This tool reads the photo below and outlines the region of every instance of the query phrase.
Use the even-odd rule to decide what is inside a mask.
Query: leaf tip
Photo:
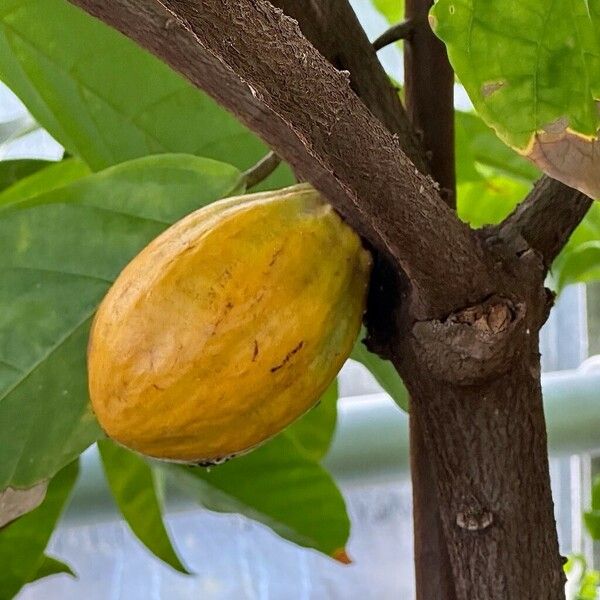
[[[336,550],[332,553],[332,558],[337,561],[343,564],[347,565],[352,564],[352,560],[347,553],[345,548],[341,548]]]

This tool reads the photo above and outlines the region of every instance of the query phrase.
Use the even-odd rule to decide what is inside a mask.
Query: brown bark
[[[405,356],[395,361],[415,399],[430,454],[433,458],[442,509],[441,514],[454,576],[457,597],[465,600],[470,598],[540,600],[564,598],[564,577],[553,524],[552,499],[549,485],[545,428],[539,379],[539,363],[537,331],[541,315],[525,314],[523,323],[512,332],[511,349],[520,349],[511,356],[502,357],[503,367],[467,385],[451,371],[432,377],[430,370],[422,368],[432,359],[423,358],[423,348],[416,348],[410,359]],[[532,299],[526,305],[531,309],[532,301],[544,305],[543,299]],[[435,331],[438,341],[445,335]]]
[[[456,209],[454,138],[454,103],[453,99],[454,75],[444,46],[431,30],[426,15],[432,4],[432,0],[405,0],[405,17],[411,25],[411,34],[404,46],[405,84],[405,97],[407,112],[413,126],[420,134],[429,164],[430,171],[444,192],[443,197],[450,208]],[[411,398],[409,422],[411,475],[413,494],[414,554],[416,600],[454,600],[456,596],[453,575],[441,518],[436,474],[426,444],[425,417],[420,414],[422,406],[429,404],[427,396],[419,399]]]
[[[270,0],[272,4],[282,9],[284,13],[297,20],[302,32],[321,54],[338,69],[349,71],[351,87],[370,110],[387,128],[390,132],[398,134],[402,149],[421,172],[428,173],[428,168],[419,139],[407,117],[398,95],[376,56],[375,48],[369,41],[353,10],[347,0]]]
[[[454,103],[453,99],[454,81],[454,73],[449,63],[444,45],[433,33],[425,16],[434,2],[431,0],[405,0],[405,17],[415,24],[411,38],[405,45],[405,94],[407,115],[422,138],[422,145],[426,152],[431,171],[445,193],[450,196],[449,205],[455,205],[454,195],[455,183],[454,136]]]
[[[512,246],[515,253],[523,252],[530,248],[540,254],[548,269],[572,233],[592,205],[592,199],[580,192],[548,177],[542,177],[527,198],[498,226],[489,228],[485,235],[495,235],[504,243]]]
[[[455,589],[451,566],[441,520],[436,476],[429,458],[425,438],[426,433],[419,419],[419,404],[411,397],[410,402],[409,429],[410,443],[410,462],[413,504],[413,533],[415,588],[415,596],[417,600],[452,600],[455,596]]]
[[[370,112],[355,95],[346,74],[338,72],[309,44],[293,22],[264,0],[70,0],[139,42],[235,113],[258,134],[301,175],[321,190],[336,208],[386,260],[390,280],[372,284],[371,294],[386,310],[372,323],[374,343],[387,330],[386,347],[415,400],[439,495],[443,526],[458,599],[562,598],[563,576],[553,520],[540,389],[537,335],[551,302],[542,285],[547,264],[543,250],[516,248],[515,238],[539,245],[530,225],[540,220],[540,213],[527,206],[494,233],[469,231],[442,201],[432,180],[422,175],[401,149],[403,143],[382,125],[373,106]],[[560,247],[583,212],[583,201],[574,199],[575,207],[562,214],[567,224],[546,227],[554,248]],[[432,160],[437,154],[431,141]]]

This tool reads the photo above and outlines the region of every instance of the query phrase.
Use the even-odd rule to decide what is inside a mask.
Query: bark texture
[[[404,45],[405,94],[407,112],[413,126],[420,135],[431,174],[441,187],[442,197],[451,209],[456,210],[456,196],[454,138],[454,103],[453,99],[454,77],[444,45],[434,36],[426,16],[433,0],[405,0],[405,16],[411,27],[410,34]],[[452,600],[456,598],[454,580],[446,541],[442,525],[436,473],[426,438],[426,415],[421,414],[422,408],[430,403],[426,396],[419,398],[411,398],[409,421],[410,434],[411,472],[413,496],[414,550],[416,600]]]
[[[442,156],[433,139],[423,136],[429,155],[422,156],[396,96],[383,81],[372,51],[360,57],[365,38],[361,32],[355,44],[342,44],[341,36],[305,20],[303,28],[323,54],[302,35],[296,23],[264,0],[69,0],[137,41],[235,113],[300,174],[323,192],[333,205],[377,252],[385,276],[371,285],[371,304],[381,310],[369,312],[371,345],[390,356],[414,397],[439,496],[442,522],[458,599],[553,599],[563,597],[563,576],[553,518],[539,377],[538,332],[547,315],[552,299],[542,286],[547,266],[585,212],[588,200],[545,178],[527,201],[499,227],[474,232],[460,222],[438,193],[438,185],[418,168],[427,169],[426,157]],[[357,28],[342,0],[319,3],[276,0],[292,14],[343,19],[349,28]],[[374,74],[377,95],[368,90],[368,69]],[[547,216],[560,207],[559,218]],[[408,107],[413,118],[421,109]],[[333,46],[323,43],[328,32]]]
[[[433,33],[426,17],[433,0],[405,0],[405,15],[408,21],[413,23],[412,34],[404,47],[406,109],[410,120],[421,138],[433,176],[440,185],[444,196],[449,196],[448,203],[455,207],[454,112],[454,73],[449,63],[444,45]]]
[[[554,179],[544,177],[539,180],[530,194],[499,226],[489,228],[489,234],[498,236],[502,242],[511,245],[515,253],[523,252],[530,248],[539,253],[546,267],[549,268],[571,234],[586,214],[593,202],[588,196]]]
[[[503,376],[467,388],[431,379],[428,373],[411,369],[412,379],[409,385],[414,399],[428,398],[418,409],[424,416],[424,431],[433,457],[442,507],[441,514],[454,576],[457,597],[464,598],[553,600],[564,597],[564,577],[555,533],[551,525],[553,521],[551,492],[548,480],[547,449],[539,377],[539,358],[533,350],[517,362]],[[538,343],[535,335],[531,341],[519,335],[519,340],[531,347]]]
[[[556,599],[564,597],[564,576],[554,526],[553,507],[549,482],[546,438],[540,382],[540,370],[537,333],[551,306],[551,297],[543,287],[544,266],[536,253],[530,252],[513,261],[515,277],[514,299],[494,297],[482,304],[460,311],[446,320],[414,323],[394,362],[410,390],[433,464],[439,493],[442,521],[454,577],[456,596],[462,599]]]
[[[394,88],[376,56],[375,48],[369,41],[353,10],[347,0],[271,0],[272,4],[282,9],[284,13],[296,20],[302,32],[321,54],[338,69],[349,72],[351,87],[370,110],[387,128],[390,132],[398,134],[400,144],[403,150],[423,174],[429,171],[418,135],[414,130],[399,99],[398,91]]]

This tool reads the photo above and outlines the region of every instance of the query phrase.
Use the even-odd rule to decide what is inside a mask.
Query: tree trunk
[[[456,597],[461,600],[482,599],[556,600],[564,597],[564,577],[555,526],[549,476],[545,427],[541,392],[538,331],[552,302],[539,281],[520,301],[496,297],[479,305],[458,311],[442,321],[414,322],[394,361],[413,397],[412,412],[422,428],[437,485],[441,518],[454,580]]]
[[[425,432],[418,418],[419,411],[412,397],[410,403],[409,427],[410,433],[410,466],[412,485],[413,511],[413,533],[415,588],[416,600],[452,600],[456,597],[453,577],[440,515],[437,483],[425,442]]]

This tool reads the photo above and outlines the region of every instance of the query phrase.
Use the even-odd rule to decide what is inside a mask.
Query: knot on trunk
[[[491,512],[477,508],[472,508],[465,511],[457,513],[456,518],[456,525],[461,529],[472,532],[482,531],[490,527],[493,523],[493,515]]]
[[[513,345],[514,336],[519,334],[528,335],[524,322],[525,304],[521,303],[515,304],[507,298],[493,296],[480,303],[460,310],[451,314],[445,320],[432,320],[415,322],[412,329],[416,354],[427,366],[431,375],[437,379],[460,385],[473,385],[501,375],[509,370],[523,344]]]

